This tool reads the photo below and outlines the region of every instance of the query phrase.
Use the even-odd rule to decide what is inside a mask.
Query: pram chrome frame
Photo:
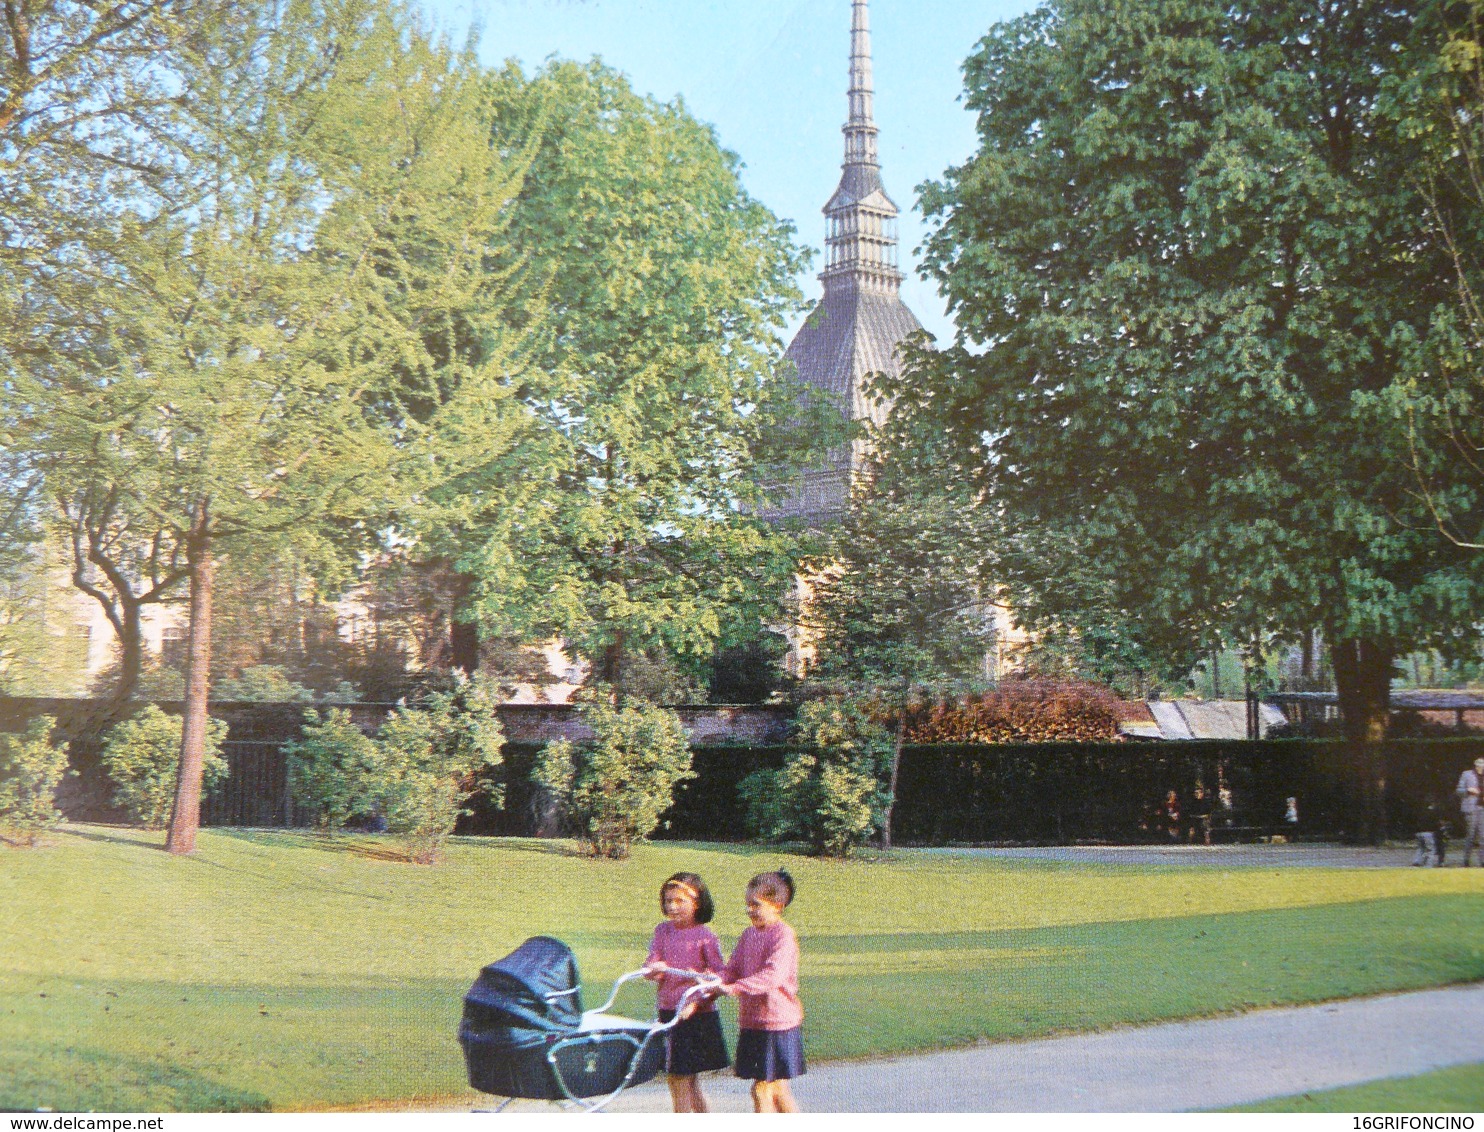
[[[716,976],[704,972],[659,966],[624,973],[616,979],[609,996],[602,1006],[583,1012],[579,1032],[553,1043],[546,1051],[546,1059],[555,1082],[567,1102],[575,1105],[586,1112],[598,1112],[620,1095],[631,1085],[647,1048],[654,1040],[667,1034],[683,1020],[681,1015],[688,1004],[699,1001],[721,983]],[[572,1094],[557,1060],[557,1054],[563,1050],[614,1038],[630,1041],[635,1047],[626,1073],[615,1089],[597,1098],[581,1098]],[[613,1032],[636,1025],[635,1020],[608,1014],[624,984],[656,973],[693,980],[695,984],[684,991],[671,1021],[651,1023],[642,1039],[626,1032]],[[544,997],[551,999],[576,993],[578,988]],[[496,1111],[502,1110],[515,1098],[509,1098]]]

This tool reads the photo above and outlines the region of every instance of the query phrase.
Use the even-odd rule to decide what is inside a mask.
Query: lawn
[[[1382,1080],[1349,1087],[1303,1094],[1225,1110],[1236,1112],[1288,1113],[1478,1113],[1484,1092],[1484,1064],[1455,1066],[1411,1077]]]
[[[332,840],[292,832],[204,831],[195,856],[176,860],[157,849],[161,836],[110,827],[69,826],[42,849],[0,854],[0,1107],[133,1110],[290,1109],[468,1097],[455,1035],[461,996],[480,967],[534,933],[556,934],[575,947],[591,999],[617,972],[637,966],[656,918],[659,881],[680,867],[701,872],[718,896],[717,932],[729,946],[745,924],[741,890],[752,873],[786,862],[800,882],[791,920],[801,935],[809,1056],[849,1057],[1193,1016],[1484,978],[1484,870],[1335,870],[1086,865],[899,852],[884,861],[829,863],[752,847],[664,843],[641,846],[627,863],[585,861],[554,841],[457,839],[446,864],[427,869],[390,860],[376,839]],[[626,1008],[640,1014],[653,1005],[639,988]]]

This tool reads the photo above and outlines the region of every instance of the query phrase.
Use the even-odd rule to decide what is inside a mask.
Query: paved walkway
[[[802,1107],[815,1112],[1151,1112],[1211,1109],[1421,1073],[1457,1064],[1484,1064],[1484,983],[1457,987],[1252,1012],[1241,1015],[1015,1043],[996,1043],[907,1057],[816,1064],[794,1087]],[[1205,846],[1183,845],[925,849],[912,852],[1038,859],[1081,863],[1207,867],[1397,868],[1411,866],[1413,846],[1394,844],[1377,848],[1300,843]],[[705,1088],[715,1111],[751,1111],[746,1084],[725,1074],[708,1075]],[[630,1090],[610,1107],[610,1111],[663,1112],[671,1107],[664,1084],[653,1082]],[[550,1109],[539,1102],[515,1102],[513,1111]]]
[[[1243,1015],[1017,1043],[1002,1043],[902,1058],[819,1064],[794,1084],[802,1108],[819,1112],[1158,1112],[1216,1108],[1394,1077],[1409,1076],[1452,1065],[1484,1063],[1484,983],[1466,986],[1247,1013]],[[704,1084],[715,1111],[750,1111],[745,1082],[713,1074]],[[638,1112],[669,1111],[669,1097],[662,1084],[652,1083],[629,1090],[610,1110]]]
[[[1376,847],[1354,847],[1328,843],[1302,843],[1203,845],[1174,844],[1164,845],[1057,846],[1034,847],[916,849],[913,853],[1049,860],[1083,864],[1172,865],[1184,867],[1343,868],[1383,868],[1410,867],[1416,852],[1414,845],[1397,843]],[[1459,842],[1453,841],[1445,867],[1458,867],[1462,860]]]

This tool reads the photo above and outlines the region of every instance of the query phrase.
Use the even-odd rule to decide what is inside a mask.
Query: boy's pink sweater
[[[787,1031],[802,1024],[803,1011],[798,992],[799,946],[794,932],[786,922],[779,921],[766,928],[748,927],[742,934],[726,966],[722,980],[739,999],[739,1028],[769,1031]]]
[[[719,941],[709,927],[698,925],[680,930],[667,920],[657,925],[645,964],[658,963],[680,969],[702,971],[720,975],[723,969],[723,960]],[[666,975],[658,979],[657,1005],[659,1010],[675,1010],[685,990],[694,985],[693,981]],[[698,1007],[698,1011],[715,1010],[713,1001],[705,998]]]

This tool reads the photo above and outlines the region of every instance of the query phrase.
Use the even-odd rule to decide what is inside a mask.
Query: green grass
[[[735,845],[641,845],[629,862],[588,862],[547,841],[461,839],[438,868],[413,867],[375,855],[380,844],[282,832],[204,831],[195,856],[177,860],[158,850],[159,835],[77,825],[40,850],[0,852],[0,1106],[151,1111],[323,1107],[468,1096],[455,1035],[461,997],[480,967],[534,933],[556,934],[575,947],[590,995],[639,962],[656,918],[659,881],[681,867],[701,872],[718,896],[717,932],[729,946],[744,926],[741,890],[751,874],[786,862],[799,880],[800,896],[789,916],[804,941],[803,990],[810,1057],[850,1057],[1177,1018],[1484,978],[1484,879],[1479,871],[1281,869],[1090,865],[902,852],[878,862],[831,863]],[[652,1005],[639,988],[625,1008],[640,1014]]]
[[[1381,1080],[1360,1085],[1276,1099],[1223,1111],[1277,1113],[1473,1113],[1484,1111],[1484,1063],[1451,1067],[1411,1077]]]

